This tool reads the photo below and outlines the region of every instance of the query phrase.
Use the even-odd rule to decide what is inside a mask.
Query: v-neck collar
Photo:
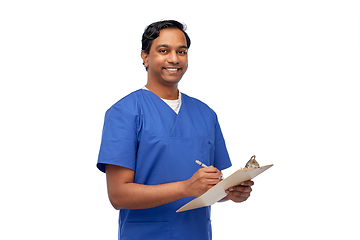
[[[182,102],[179,113],[177,114],[160,98],[152,92],[147,90],[140,90],[144,98],[144,112],[149,118],[149,124],[147,124],[149,131],[156,132],[156,135],[160,137],[171,137],[180,138],[197,137],[202,136],[204,132],[213,131],[210,129],[205,130],[207,127],[207,122],[211,120],[206,117],[204,118],[203,112],[196,102],[191,100],[186,94],[182,94]]]
[[[176,101],[174,100],[169,100],[161,98],[144,86],[142,89],[143,90],[147,91],[151,93],[164,102],[168,107],[169,108],[176,114],[178,115],[180,113],[182,106],[183,101],[182,100],[182,94],[179,90],[179,98],[177,100],[181,101],[179,102],[178,111],[175,110],[177,109],[173,109],[170,105],[171,102],[169,101]]]
[[[158,132],[162,132],[163,137],[164,136],[173,137],[175,133],[177,128],[178,128],[179,118],[184,113],[182,113],[185,106],[184,102],[184,98],[182,98],[182,103],[178,114],[165,102],[159,97],[157,95],[150,91],[142,89],[143,93],[143,94],[147,95],[152,100],[154,105],[151,104],[147,106],[152,106],[153,110],[150,110],[150,115],[152,115],[152,118],[156,126]]]
[[[179,95],[178,99],[174,100],[169,100],[160,98],[177,114],[178,114],[180,110],[182,102],[182,96],[181,92],[179,92]],[[173,105],[175,106],[172,106]]]

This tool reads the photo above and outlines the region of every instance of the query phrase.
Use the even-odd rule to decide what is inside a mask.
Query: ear
[[[141,52],[141,58],[143,59],[143,63],[146,68],[149,66],[148,61],[148,53],[146,53],[143,49]]]

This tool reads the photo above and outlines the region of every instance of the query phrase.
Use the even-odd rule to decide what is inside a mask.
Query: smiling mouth
[[[180,68],[163,68],[166,70],[170,72],[175,73],[179,71],[180,70],[182,69]]]

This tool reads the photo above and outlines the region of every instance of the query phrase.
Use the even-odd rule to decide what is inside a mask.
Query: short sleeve
[[[223,170],[231,166],[232,165],[231,162],[226,146],[225,142],[219,123],[216,118],[215,135],[215,157],[214,161],[215,163],[215,167],[219,169],[219,170]]]
[[[136,155],[137,149],[137,115],[130,109],[137,109],[132,106],[127,106],[125,101],[120,101],[113,106],[106,112],[102,134],[102,137],[97,166],[100,171],[105,172],[105,165],[107,164],[120,166],[135,170]]]

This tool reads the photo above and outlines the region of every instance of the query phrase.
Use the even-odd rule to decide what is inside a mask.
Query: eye
[[[163,54],[167,53],[167,50],[165,49],[160,49],[159,52]]]
[[[187,54],[187,50],[182,50],[178,52],[180,53],[178,54],[182,55],[186,55]]]

